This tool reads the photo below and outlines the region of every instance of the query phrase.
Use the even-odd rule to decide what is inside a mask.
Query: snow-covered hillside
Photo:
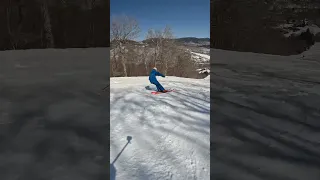
[[[193,60],[197,63],[200,64],[206,64],[210,63],[210,55],[203,54],[201,53],[191,52]]]
[[[284,25],[280,25],[278,28],[283,30],[285,33],[284,35],[285,37],[296,36],[300,35],[308,30],[309,30],[311,34],[316,35],[319,33],[320,33],[320,28],[316,25],[313,24],[313,25],[308,26],[308,25],[301,27],[294,27],[294,25],[292,24],[282,24]]]
[[[110,163],[111,179],[124,180],[162,180],[166,179],[183,180],[193,179],[210,180],[210,85],[209,76],[205,79],[193,79],[174,77],[158,78],[165,88],[170,89],[174,89],[177,91],[164,94],[152,95],[151,91],[156,88],[149,84],[148,77],[121,77],[119,78],[110,78]],[[126,146],[128,136],[133,138]]]

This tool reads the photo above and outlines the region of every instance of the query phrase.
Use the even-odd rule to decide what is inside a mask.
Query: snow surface
[[[99,96],[100,90],[109,83],[109,66],[110,48],[75,48],[73,49],[40,49],[0,51],[0,180],[15,180],[19,179],[28,180],[83,180],[108,179],[109,174],[106,168],[107,159],[109,159],[109,98],[107,92]]]
[[[203,79],[205,80],[209,80],[210,82],[210,75],[208,75],[208,76]]]
[[[205,180],[210,179],[210,86],[209,76],[205,79],[193,79],[174,77],[168,77],[164,78],[158,77],[159,82],[167,89],[174,89],[177,91],[164,94],[154,95],[150,93],[156,88],[148,82],[148,77],[119,77],[110,79],[110,162],[111,179],[124,180],[141,180],[166,179],[179,180],[198,179]],[[131,143],[126,146],[127,140],[127,135],[132,137]]]
[[[289,180],[320,180],[320,153],[319,149],[320,135],[319,129],[320,125],[320,42],[316,44],[302,54],[289,56],[283,56],[221,50],[217,49],[211,49],[211,73],[214,79],[211,83],[211,104],[213,120],[211,124],[211,139],[214,152],[211,156],[211,176],[223,180],[263,180],[268,179]]]
[[[198,63],[201,64],[205,63],[209,63],[210,61],[210,55],[203,54],[201,53],[191,52],[193,60]]]

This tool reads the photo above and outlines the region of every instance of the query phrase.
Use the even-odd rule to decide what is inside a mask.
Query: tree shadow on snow
[[[154,116],[171,122],[173,126],[177,126],[189,132],[200,133],[210,133],[211,138],[210,147],[216,152],[211,155],[212,168],[211,175],[217,179],[233,179],[241,177],[240,179],[260,179],[264,178],[284,180],[291,179],[307,179],[314,180],[319,179],[320,154],[319,150],[320,146],[319,135],[317,129],[320,125],[318,120],[320,115],[318,110],[310,108],[304,105],[302,100],[307,100],[311,95],[302,97],[282,96],[274,100],[276,105],[286,102],[285,107],[291,106],[301,110],[300,115],[295,117],[285,112],[279,111],[279,108],[269,108],[273,105],[271,99],[275,97],[272,93],[266,94],[267,88],[271,90],[271,87],[257,87],[254,83],[245,87],[235,83],[227,78],[222,80],[210,85],[213,96],[209,98],[206,93],[200,94],[196,98],[189,95],[198,92],[191,89],[187,92],[177,90],[176,92],[163,95],[155,96],[150,95],[143,91],[145,99],[128,98],[122,103],[123,94],[114,94],[117,98],[111,103],[121,110],[116,114],[112,114],[116,120],[125,120],[124,116],[127,112],[136,113],[141,113],[139,119],[142,126],[146,126],[150,132],[150,136],[160,136],[164,132],[171,134],[177,137],[199,145],[202,149],[209,148],[208,143],[203,140],[199,140],[190,133],[187,138],[183,133],[174,130],[174,128],[167,128],[160,125],[156,125],[149,121],[148,116]],[[210,107],[205,105],[212,101],[213,112],[211,112],[215,120],[211,122],[194,114],[210,114]],[[293,173],[277,171],[273,164],[279,164]],[[152,141],[147,137],[142,137],[149,146],[153,145]],[[164,108],[156,111],[152,106],[157,106],[157,104],[162,104]],[[173,109],[178,113],[172,114],[166,113],[166,109]],[[205,131],[210,128],[210,123],[214,123],[212,132]],[[172,164],[176,163],[176,158],[172,157]],[[174,97],[175,102],[168,100],[170,97]],[[237,92],[230,91],[230,89],[237,89]],[[316,99],[320,98],[318,95],[314,95]],[[320,107],[320,105],[315,104],[315,107]],[[306,163],[310,167],[305,167]],[[167,151],[164,147],[163,151]],[[168,154],[170,157],[170,150]]]
[[[6,111],[13,122],[6,124],[0,124],[0,159],[4,160],[0,162],[0,166],[5,168],[0,173],[4,179],[10,179],[15,176],[16,172],[11,170],[21,164],[21,159],[24,159],[23,167],[28,169],[19,173],[25,179],[32,179],[36,180],[45,177],[49,179],[60,179],[67,176],[71,179],[79,179],[75,177],[84,177],[90,179],[104,178],[108,177],[105,160],[102,158],[109,147],[106,142],[109,140],[108,134],[109,124],[104,120],[110,116],[105,109],[109,109],[109,103],[102,101],[100,97],[95,95],[94,88],[84,88],[76,83],[71,83],[67,80],[54,83],[37,83],[24,85],[4,84],[0,89],[0,101],[10,102]],[[21,152],[25,152],[22,158],[17,158],[4,167],[2,162],[7,162],[14,157],[19,156]],[[51,173],[52,169],[58,168],[62,163],[65,167],[58,173]],[[64,109],[68,109],[68,113],[64,113]],[[90,169],[95,168],[94,172]]]
[[[163,133],[170,134],[177,138],[190,143],[195,144],[200,147],[198,153],[205,159],[209,159],[209,150],[210,146],[209,137],[207,141],[203,139],[197,139],[197,134],[205,134],[209,136],[210,132],[210,107],[208,103],[210,99],[208,91],[200,92],[190,88],[186,93],[179,89],[175,92],[159,95],[150,95],[147,91],[136,92],[137,96],[132,96],[128,94],[124,96],[122,92],[117,92],[113,93],[113,97],[111,109],[111,116],[115,123],[122,123],[126,126],[127,114],[134,116],[138,113],[138,121],[143,127],[148,129],[147,133],[151,133],[146,136],[140,137],[141,141],[154,148],[157,148],[157,143],[154,138],[158,139],[161,138]],[[172,166],[179,166],[181,162],[179,158],[172,154],[172,150],[162,146],[162,151],[167,152],[168,159],[171,159]],[[155,121],[151,121],[147,118],[150,116],[154,116],[162,119],[167,123],[172,124],[172,128],[165,127],[160,124],[154,125]],[[177,131],[173,127],[178,127],[189,134],[187,135]],[[161,104],[163,108],[155,110],[153,106],[157,106],[157,104]],[[207,86],[201,86],[201,84],[197,84],[197,87],[205,89],[210,88]],[[166,113],[167,109],[174,109],[175,113]],[[152,87],[146,85],[145,89],[152,90]],[[117,111],[113,111],[112,106],[117,107]],[[143,99],[136,98],[140,95],[143,95]],[[198,97],[192,97],[195,93]],[[174,98],[174,101],[169,100]],[[111,127],[112,125],[112,120],[111,121]]]
[[[211,155],[211,175],[217,179],[264,179],[285,180],[302,179],[317,180],[320,176],[320,151],[319,134],[320,120],[319,122],[320,113],[314,107],[320,107],[319,101],[314,103],[312,107],[304,106],[304,101],[312,105],[312,99],[320,99],[320,96],[310,92],[306,95],[302,96],[289,96],[297,91],[305,92],[309,89],[297,86],[291,81],[282,79],[270,86],[267,83],[263,84],[257,81],[254,76],[246,76],[248,84],[234,80],[242,74],[240,73],[233,77],[226,77],[210,76],[215,77],[215,81],[211,85],[211,94],[214,118],[211,134],[211,148],[215,153]],[[285,93],[281,92],[281,89],[287,89]],[[237,91],[229,91],[234,88]],[[226,72],[220,70],[216,72]],[[282,170],[277,170],[279,166]],[[259,72],[258,68],[254,69]],[[270,84],[271,80],[267,80]]]

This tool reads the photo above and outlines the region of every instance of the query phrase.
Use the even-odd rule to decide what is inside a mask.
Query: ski
[[[158,94],[162,94],[170,92],[173,92],[175,90],[166,90],[166,92],[152,91],[151,94],[157,95]]]

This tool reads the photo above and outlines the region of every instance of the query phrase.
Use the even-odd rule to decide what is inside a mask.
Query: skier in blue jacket
[[[150,73],[149,78],[150,83],[151,83],[155,85],[156,85],[158,93],[159,92],[166,92],[166,91],[163,87],[158,81],[156,78],[156,76],[160,76],[165,77],[164,75],[159,72],[158,72],[156,67],[154,67]]]

